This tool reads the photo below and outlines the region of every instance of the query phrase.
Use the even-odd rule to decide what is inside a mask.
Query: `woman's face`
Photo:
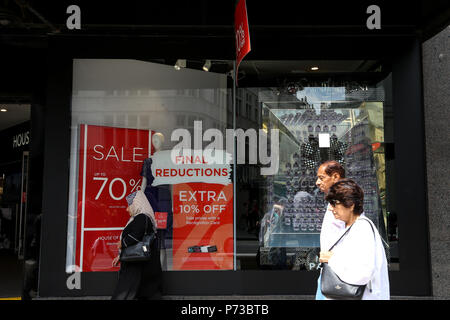
[[[331,205],[331,210],[335,218],[343,221],[347,224],[350,222],[354,214],[353,212],[354,206],[353,204],[350,208],[345,207],[343,204],[338,201],[336,201],[334,205]]]
[[[126,211],[130,214],[128,215],[132,216],[131,206],[128,206],[126,209]]]

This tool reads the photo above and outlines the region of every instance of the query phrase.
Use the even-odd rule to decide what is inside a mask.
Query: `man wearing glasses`
[[[328,204],[323,220],[320,236],[320,251],[327,251],[333,244],[345,228],[345,222],[337,219],[333,215],[331,206]],[[321,164],[317,172],[316,186],[326,195],[332,185],[340,180],[345,178],[345,170],[339,162],[332,160],[331,161],[327,161]],[[324,300],[325,298],[322,294],[320,287],[321,277],[319,276],[316,294],[316,300]]]

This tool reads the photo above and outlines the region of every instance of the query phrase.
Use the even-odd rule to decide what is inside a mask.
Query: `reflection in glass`
[[[280,129],[280,170],[275,176],[258,176],[260,186],[258,192],[262,209],[259,235],[258,262],[259,268],[304,270],[314,270],[315,266],[305,265],[306,257],[316,255],[320,246],[320,234],[324,215],[327,205],[322,194],[315,185],[317,169],[321,163],[327,160],[335,160],[341,163],[346,170],[346,176],[356,181],[361,187],[365,194],[364,208],[366,216],[377,225],[381,235],[386,239],[386,203],[382,201],[386,188],[384,153],[383,149],[385,124],[384,118],[385,88],[383,82],[376,85],[365,87],[359,90],[352,86],[330,87],[305,87],[294,93],[287,93],[281,88],[249,88],[240,90],[257,93],[262,112],[261,127],[268,129]],[[329,147],[324,148],[319,145],[318,134],[329,133]],[[280,257],[274,257],[281,252],[284,256],[285,265],[280,265]]]
[[[225,130],[231,121],[230,113],[231,91],[228,87],[226,74],[202,71],[184,68],[178,71],[169,65],[133,60],[75,59],[74,63],[72,101],[71,156],[70,189],[66,270],[72,272],[72,266],[77,265],[84,271],[117,271],[110,264],[117,251],[117,244],[120,233],[127,220],[126,203],[124,199],[117,200],[111,208],[100,206],[105,200],[99,196],[94,200],[99,207],[94,216],[104,220],[103,225],[92,224],[88,226],[84,222],[93,213],[85,213],[79,208],[87,203],[78,203],[79,183],[78,169],[82,159],[80,155],[80,126],[84,124],[92,126],[115,128],[111,134],[101,139],[111,142],[104,148],[117,144],[117,150],[129,151],[129,147],[120,145],[121,136],[129,137],[132,130],[160,132],[165,138],[162,151],[171,149],[180,141],[172,141],[171,136],[174,130],[180,128],[190,131],[193,143],[194,121],[200,121],[204,129],[216,128],[225,136]],[[160,239],[161,257],[163,270],[174,270],[174,260],[191,263],[188,267],[181,264],[181,268],[200,270],[221,268],[203,258],[211,254],[192,254],[187,250],[180,250],[179,256],[174,255],[174,248],[181,243],[187,246],[204,245],[201,232],[193,232],[189,237],[175,233],[175,210],[180,209],[173,205],[173,186],[164,185],[153,188],[147,197],[154,196],[153,211],[168,212],[167,228],[159,230]],[[126,180],[127,191],[141,187],[141,179],[151,180],[149,175],[144,174],[142,160],[132,158],[133,162],[140,162],[132,180]],[[118,176],[108,176],[112,171],[100,160],[95,166],[95,175],[117,180]],[[108,209],[124,216],[124,223],[116,223]],[[149,143],[149,138],[132,140],[130,145]],[[188,215],[194,216],[197,208],[193,202]],[[121,157],[118,166],[129,159]],[[221,243],[212,243],[222,250]],[[223,247],[233,246],[227,242]],[[202,141],[204,147],[210,143]]]

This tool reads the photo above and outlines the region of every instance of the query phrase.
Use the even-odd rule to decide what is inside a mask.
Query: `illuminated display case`
[[[386,223],[385,219],[386,213],[383,209],[383,197],[385,190],[385,167],[383,146],[384,138],[383,111],[384,91],[383,87],[360,87],[352,89],[348,87],[308,87],[293,94],[283,94],[276,90],[261,91],[259,95],[263,105],[263,128],[280,130],[280,162],[278,174],[271,177],[266,178],[267,190],[266,212],[260,224],[260,265],[286,269],[303,269],[312,270],[317,268],[320,243],[320,233],[327,203],[316,185],[316,172],[321,163],[327,160],[335,160],[342,164],[346,171],[346,177],[355,180],[364,192],[364,212],[378,227],[381,234],[385,237]]]

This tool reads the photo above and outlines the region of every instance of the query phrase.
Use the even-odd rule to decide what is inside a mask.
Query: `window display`
[[[126,196],[136,190],[143,190],[155,214],[163,270],[192,270],[233,269],[234,250],[233,219],[233,183],[229,164],[219,167],[210,164],[207,157],[182,163],[171,162],[171,152],[178,141],[174,136],[177,129],[186,130],[187,135],[196,128],[193,121],[200,120],[205,128],[214,128],[222,134],[227,126],[228,92],[226,75],[184,68],[176,71],[172,66],[133,60],[101,60],[83,59],[74,61],[73,77],[70,191],[66,265],[66,272],[80,271],[84,272],[117,271],[118,267],[111,264],[118,251],[119,237],[128,219]]]
[[[261,192],[266,202],[265,213],[260,222],[258,255],[260,268],[266,267],[278,269],[313,270],[318,267],[318,259],[317,255],[320,250],[320,235],[324,214],[328,204],[324,199],[324,195],[316,186],[318,166],[328,160],[336,160],[346,169],[346,177],[352,179],[360,185],[364,192],[364,214],[375,223],[383,237],[386,237],[386,209],[382,207],[382,197],[385,191],[384,154],[379,151],[384,142],[383,104],[384,98],[383,87],[365,88],[359,91],[350,91],[344,87],[309,87],[280,98],[279,91],[270,88],[248,89],[258,92],[263,114],[262,124],[263,128],[278,128],[280,132],[280,169],[277,175],[266,178],[266,192]]]
[[[117,271],[110,261],[117,255],[118,238],[127,220],[125,196],[138,189],[143,190],[153,209],[157,223],[163,270],[225,270],[258,269],[317,270],[323,219],[328,204],[316,184],[318,167],[326,160],[335,160],[345,168],[347,178],[355,180],[364,192],[364,214],[378,226],[381,236],[386,237],[387,222],[390,218],[386,197],[387,184],[385,150],[385,129],[386,89],[390,85],[383,80],[365,85],[344,83],[340,85],[284,84],[279,87],[253,87],[237,88],[235,97],[236,112],[232,112],[233,98],[226,75],[184,68],[176,71],[172,66],[133,60],[74,60],[74,85],[72,105],[72,137],[69,211],[66,268],[68,272]],[[229,161],[219,165],[203,154],[196,156],[196,150],[211,146]],[[173,149],[179,147],[194,154],[172,154]],[[230,162],[229,146],[236,148],[237,156]],[[255,160],[268,155],[270,163]],[[266,143],[266,150],[260,150],[262,137]],[[268,164],[275,172],[263,173]],[[234,138],[228,131],[234,121]]]

